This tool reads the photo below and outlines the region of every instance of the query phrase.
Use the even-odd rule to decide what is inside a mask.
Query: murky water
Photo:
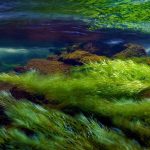
[[[145,35],[141,33],[128,31],[110,30],[106,30],[88,31],[88,25],[78,16],[70,16],[58,14],[49,13],[45,13],[33,12],[32,9],[40,6],[44,7],[48,7],[48,1],[41,2],[43,1],[26,1],[14,0],[16,1],[7,0],[3,1],[1,0],[0,5],[0,71],[7,71],[20,64],[25,64],[29,59],[34,58],[43,58],[56,51],[60,51],[62,47],[64,47],[73,44],[73,43],[90,42],[96,43],[99,47],[104,48],[115,50],[121,43],[121,45],[125,43],[132,42],[142,44],[146,49],[149,54],[150,48],[150,35]]]

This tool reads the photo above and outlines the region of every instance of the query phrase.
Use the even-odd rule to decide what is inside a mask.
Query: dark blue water
[[[150,35],[145,35],[141,33],[128,31],[110,30],[105,30],[89,31],[88,26],[81,18],[74,16],[66,16],[59,14],[53,14],[33,13],[32,11],[28,11],[28,7],[36,7],[40,5],[46,6],[49,4],[42,2],[35,2],[27,1],[31,3],[26,3],[19,0],[11,1],[13,0],[7,0],[3,1],[1,0],[0,3],[0,71],[6,71],[11,69],[16,66],[21,64],[25,64],[29,59],[36,58],[42,58],[46,57],[50,54],[61,50],[62,48],[75,43],[82,43],[89,42],[96,43],[99,47],[109,49],[115,50],[120,44],[131,42],[137,43],[143,45],[146,49],[149,54],[150,48]]]

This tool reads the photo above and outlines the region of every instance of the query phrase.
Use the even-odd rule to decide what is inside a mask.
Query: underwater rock
[[[93,62],[99,62],[103,60],[108,59],[104,56],[100,56],[93,54],[90,53],[82,50],[77,50],[71,53],[65,53],[60,56],[60,60],[64,62],[65,63],[73,65],[83,65],[84,63]]]
[[[147,56],[146,51],[141,45],[130,43],[124,45],[124,50],[114,55],[115,58],[125,58],[136,57],[140,57]]]
[[[81,49],[81,44],[83,43],[75,43],[77,44],[70,45],[62,48],[61,51],[62,52],[69,52],[67,53],[73,52],[79,49]]]
[[[49,55],[47,58],[47,60],[52,61],[57,61],[59,58],[59,56],[55,55]]]
[[[100,49],[97,47],[91,42],[84,44],[83,47],[84,50],[90,52],[90,53],[99,54]]]
[[[83,51],[87,51],[87,52],[95,54],[99,54],[100,52],[100,48],[95,45],[91,42],[88,42],[84,43],[77,43],[67,47],[63,48],[63,51],[72,52],[76,51],[77,50],[82,49]]]
[[[63,73],[65,73],[69,72],[70,68],[70,66],[65,64],[62,62],[54,60],[50,61],[45,59],[34,59],[30,60],[27,64],[26,67],[28,70],[32,70],[31,69],[39,71],[40,73],[47,74]]]
[[[18,66],[14,68],[14,71],[18,73],[25,73],[27,70],[28,69],[24,66]]]
[[[115,44],[112,45],[102,41],[99,41],[95,42],[90,42],[78,43],[71,45],[68,46],[61,49],[61,52],[69,52],[67,53],[73,52],[77,50],[80,50],[88,52],[92,54],[95,54],[101,56],[111,57],[117,53],[122,51],[123,47],[123,43]]]

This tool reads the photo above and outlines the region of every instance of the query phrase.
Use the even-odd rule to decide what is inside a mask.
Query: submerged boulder
[[[14,68],[14,71],[18,73],[25,73],[27,70],[28,69],[24,66],[18,66]]]
[[[81,49],[81,47],[82,43],[75,43],[77,44],[69,45],[67,46],[62,48],[61,51],[62,52],[69,52],[67,53],[73,52],[79,49]]]
[[[54,60],[50,61],[45,59],[34,59],[30,60],[27,64],[26,67],[28,70],[32,70],[30,69],[36,70],[42,73],[47,74],[63,73],[69,72],[70,68],[70,66],[65,64],[62,62]]]
[[[138,57],[142,57],[147,56],[146,51],[141,45],[130,43],[126,44],[125,43],[123,51],[120,52],[114,55],[114,58],[121,58],[121,59],[125,58]]]
[[[104,60],[107,58],[104,56],[100,56],[93,54],[90,53],[86,51],[81,50],[77,50],[71,53],[65,53],[60,56],[60,60],[64,62],[65,63],[73,65],[83,65],[84,63],[93,62],[99,62]]]
[[[49,55],[47,58],[47,60],[52,61],[56,61],[60,58],[59,57],[58,55]]]
[[[98,54],[100,50],[99,49],[99,48],[95,46],[92,42],[91,42],[84,44],[83,47],[84,50],[90,52],[91,53]]]
[[[70,53],[75,51],[78,50],[86,51],[87,52],[101,56],[111,57],[117,53],[121,51],[122,51],[123,47],[123,43],[115,44],[111,44],[110,42],[110,44],[104,41],[94,41],[96,42],[89,41],[91,42],[78,43],[71,45],[68,46],[63,48],[61,51],[62,52],[66,52]]]
[[[99,54],[100,50],[100,48],[96,46],[96,45],[91,42],[87,42],[85,43],[77,43],[64,48],[63,47],[63,51],[72,52],[76,51],[77,50],[82,49],[83,51],[87,51],[87,52],[95,54]]]

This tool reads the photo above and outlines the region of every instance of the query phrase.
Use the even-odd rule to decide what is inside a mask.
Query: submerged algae
[[[127,139],[136,139],[142,146],[142,148],[146,147],[150,147],[150,127],[149,129],[150,123],[150,101],[142,98],[140,94],[145,90],[149,89],[150,83],[150,69],[148,65],[138,64],[132,61],[125,61],[117,60],[109,61],[111,60],[97,63],[91,63],[81,67],[76,67],[71,74],[67,76],[63,75],[42,75],[35,72],[31,72],[24,74],[20,75],[10,74],[0,74],[0,81],[11,84],[18,87],[18,88],[22,88],[26,91],[34,94],[43,95],[48,101],[46,105],[45,105],[43,100],[43,105],[50,108],[54,108],[57,110],[67,112],[75,110],[74,114],[78,113],[77,109],[81,113],[89,114],[97,118],[102,123],[104,118],[109,121],[111,125],[104,121],[104,127],[111,126],[121,129],[127,137]],[[137,145],[132,147],[130,149],[137,149]],[[126,149],[119,146],[115,149]],[[112,147],[107,147],[104,149],[112,149]],[[99,148],[103,148],[103,146],[99,144]],[[102,142],[99,138],[97,142]],[[96,129],[95,134],[99,133]],[[125,146],[130,147],[127,143]],[[125,145],[122,142],[121,146]]]
[[[5,113],[11,120],[11,124],[8,125],[11,127],[4,127],[0,128],[0,148],[5,149],[22,149],[20,150],[26,149],[31,150],[29,149],[42,150],[58,150],[56,149],[65,150],[69,149],[72,150],[92,150],[103,149],[110,150],[115,148],[117,150],[139,150],[142,148],[137,144],[133,141],[126,138],[123,134],[119,134],[112,130],[100,126],[95,120],[89,119],[82,115],[74,117],[74,118],[61,112],[57,110],[49,109],[44,109],[46,108],[30,103],[32,102],[22,101],[18,102],[11,97],[5,94],[6,95],[0,94],[0,104],[6,109]]]

